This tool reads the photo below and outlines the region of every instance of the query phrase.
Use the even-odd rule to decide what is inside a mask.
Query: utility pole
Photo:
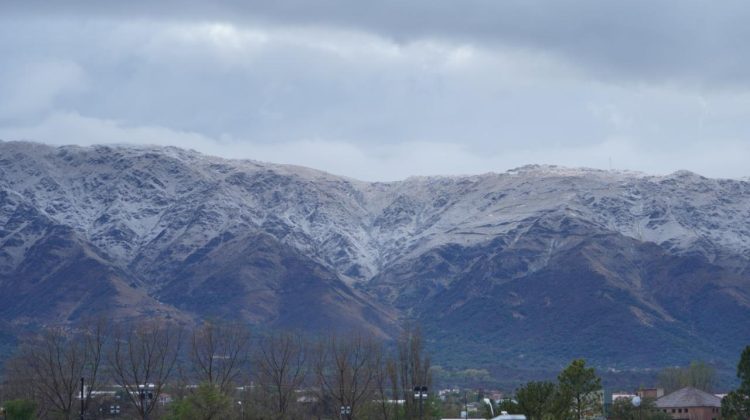
[[[429,395],[427,394],[428,388],[425,386],[414,386],[414,397],[418,400],[419,404],[419,416],[420,420],[424,419],[423,418],[423,402],[425,398]]]
[[[351,420],[352,416],[352,408],[350,405],[346,405],[346,398],[344,390],[344,371],[343,367],[338,371],[340,372],[339,381],[339,391],[341,403],[340,415],[342,419]]]
[[[640,396],[641,395],[637,395],[633,398],[632,398],[631,402],[634,407],[638,408],[639,414],[639,419],[642,419],[642,400]]]
[[[84,377],[81,377],[80,380],[80,420],[84,420],[84,411],[85,407],[84,394]]]
[[[144,384],[142,385],[138,384],[138,393],[139,399],[141,403],[141,408],[143,415],[143,420],[148,420],[149,410],[152,406],[154,394],[152,390],[155,386],[152,384]]]
[[[464,394],[465,411],[465,415],[464,418],[467,419],[468,419],[468,402],[467,391],[465,391]]]

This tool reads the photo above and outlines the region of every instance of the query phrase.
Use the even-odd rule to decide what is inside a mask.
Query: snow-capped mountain
[[[487,334],[469,339],[479,349],[509,340],[522,340],[493,355],[550,354],[549,360],[581,352],[592,339],[604,339],[602,363],[621,358],[639,361],[615,342],[638,342],[652,355],[660,339],[671,345],[695,343],[661,358],[660,362],[729,352],[750,337],[750,182],[708,178],[684,171],[661,177],[632,172],[528,166],[498,174],[454,177],[417,177],[391,183],[366,183],[302,167],[216,158],[177,148],[120,146],[54,147],[30,143],[0,142],[0,273],[5,321],[17,323],[72,319],[97,310],[113,310],[124,316],[158,313],[179,318],[226,316],[261,324],[325,329],[334,324],[346,329],[363,326],[387,337],[400,319],[419,319],[433,337],[465,337],[480,323]],[[21,306],[14,289],[44,305],[43,317],[26,299]],[[544,350],[567,337],[569,343],[552,351]],[[616,328],[623,336],[614,341],[608,332]],[[90,309],[97,298],[106,303],[100,309]],[[61,300],[49,303],[50,293]]]

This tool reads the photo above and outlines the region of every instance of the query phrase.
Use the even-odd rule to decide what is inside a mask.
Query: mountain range
[[[55,147],[29,142],[0,142],[0,330],[7,339],[21,330],[52,323],[68,323],[103,314],[121,319],[158,316],[188,323],[207,318],[241,320],[262,328],[293,328],[313,332],[361,330],[386,339],[394,337],[405,322],[421,326],[438,364],[458,369],[483,365],[498,373],[505,369],[550,370],[580,356],[609,371],[656,368],[701,359],[732,369],[741,348],[750,343],[750,181],[709,178],[683,170],[663,177],[634,172],[531,165],[504,172],[469,176],[415,177],[396,182],[363,182],[303,167],[212,157],[173,147],[129,146]]]

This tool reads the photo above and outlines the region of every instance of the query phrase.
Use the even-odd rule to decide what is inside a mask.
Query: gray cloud
[[[666,81],[680,80],[700,84],[732,84],[748,82],[748,48],[750,9],[743,0],[729,0],[720,2],[689,0],[606,2],[595,0],[563,0],[551,1],[529,0],[467,0],[459,2],[448,0],[433,0],[360,2],[344,0],[311,1],[307,0],[248,1],[232,0],[206,2],[166,0],[157,2],[142,0],[123,2],[80,1],[52,2],[37,0],[29,0],[22,2],[5,2],[2,7],[5,12],[27,15],[70,16],[91,15],[120,20],[123,16],[164,19],[209,20],[317,26],[333,26],[373,32],[400,43],[425,38],[451,39],[460,42],[512,45],[538,49],[557,54],[602,77]]]
[[[182,145],[215,154],[301,164],[365,179],[397,179],[411,174],[470,173],[502,170],[528,163],[553,163],[606,168],[611,157],[616,167],[662,173],[686,167],[712,176],[747,176],[750,94],[746,86],[750,55],[745,53],[747,6],[738,2],[644,2],[557,1],[371,2],[308,1],[242,2],[35,2],[1,2],[0,8],[0,138],[83,144],[125,142]]]

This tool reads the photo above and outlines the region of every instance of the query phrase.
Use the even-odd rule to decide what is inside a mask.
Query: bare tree
[[[157,401],[174,370],[180,349],[182,337],[182,329],[172,324],[156,320],[154,321],[125,325],[115,330],[112,344],[107,358],[113,380],[124,390],[130,403],[135,409],[139,418],[146,419],[155,408]]]
[[[392,400],[399,398],[397,372],[396,363],[394,359],[387,357],[381,346],[376,356],[375,367],[375,376],[374,376],[376,396],[379,402],[379,415],[383,420],[387,420],[397,417],[397,405]]]
[[[376,394],[378,374],[378,364],[382,358],[382,352],[380,348],[371,338],[358,335],[354,335],[343,338],[332,336],[321,344],[317,353],[315,365],[315,371],[320,388],[324,396],[330,397],[341,409],[346,418],[350,419],[361,412],[367,401],[371,401]]]
[[[417,411],[418,407],[414,398],[413,387],[418,386],[431,387],[430,360],[424,353],[424,345],[420,329],[414,328],[405,328],[398,340],[398,372],[400,383],[400,389],[405,406],[405,414],[407,418],[413,418],[417,417]]]
[[[68,419],[75,418],[80,409],[87,411],[91,398],[91,393],[98,385],[105,337],[104,333],[105,329],[104,321],[97,321],[77,331],[70,331],[59,327],[46,329],[39,334],[22,342],[17,354],[6,363],[6,378],[14,391],[26,393],[18,396],[36,401],[42,416],[53,415],[60,418]],[[82,378],[87,386],[82,401],[80,398]]]
[[[233,325],[210,322],[206,322],[201,326],[194,330],[191,337],[190,360],[193,373],[201,382],[217,387],[222,393],[228,393],[239,378],[241,373],[247,366],[249,362],[250,335],[248,330],[240,325]]]
[[[395,359],[389,358],[388,360],[387,369],[388,379],[390,383],[391,387],[391,397],[398,400],[401,394],[399,383],[399,369],[397,363]],[[396,407],[393,411],[394,419],[399,420],[399,409]]]
[[[282,419],[289,418],[291,414],[291,408],[296,402],[295,393],[304,383],[307,373],[306,364],[307,354],[306,343],[301,335],[293,333],[276,333],[262,339],[259,344],[255,358],[255,367],[257,374],[257,383],[258,387],[275,418]]]

